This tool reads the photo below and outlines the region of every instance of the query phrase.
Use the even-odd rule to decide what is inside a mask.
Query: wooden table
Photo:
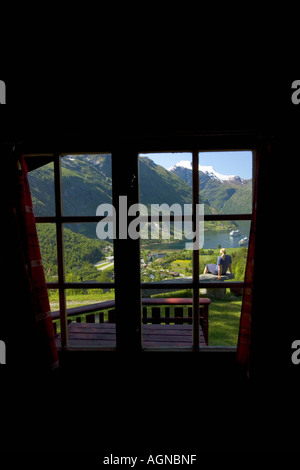
[[[111,349],[116,347],[116,343],[115,324],[111,323],[75,323],[69,323],[68,330],[68,346],[72,348],[97,349]],[[143,349],[156,349],[158,348],[169,349],[177,348],[182,349],[192,349],[192,325],[178,325],[146,324],[142,326]],[[200,344],[200,348],[205,346],[205,340],[201,326],[199,330]],[[58,348],[60,347],[60,335],[58,335],[56,340]]]

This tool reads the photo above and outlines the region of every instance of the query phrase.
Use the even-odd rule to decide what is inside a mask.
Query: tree
[[[142,252],[143,259],[145,264],[147,264],[148,260],[147,259],[147,253],[148,253],[146,250]]]

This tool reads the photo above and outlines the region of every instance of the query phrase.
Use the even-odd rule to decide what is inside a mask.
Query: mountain
[[[225,181],[231,182],[234,184],[241,184],[244,180],[238,176],[234,175],[224,175],[217,172],[216,172],[212,166],[207,166],[199,165],[199,171],[204,174],[206,174],[209,178],[217,180],[221,182],[227,182]],[[179,162],[169,169],[169,171],[173,171],[175,172],[177,168],[189,170],[191,171],[192,169],[192,162],[190,161],[179,161]]]
[[[160,204],[165,203],[171,205],[178,202],[181,206],[185,203],[192,203],[192,191],[188,184],[175,174],[170,172],[161,166],[156,164],[149,157],[139,157],[139,164],[140,188],[140,202],[148,206],[151,204]]]
[[[62,184],[63,216],[94,216],[99,205],[103,203],[112,203],[111,155],[69,155],[62,158],[61,164],[62,170]],[[140,202],[147,206],[150,215],[150,204],[166,204],[171,205],[177,202],[183,208],[183,204],[192,204],[192,176],[191,163],[182,161],[178,163],[169,170],[155,163],[149,157],[139,157],[140,192]],[[223,175],[217,172],[211,166],[199,167],[200,189],[199,203],[204,203],[204,214],[219,213],[246,213],[251,212],[251,201],[252,181],[243,179],[234,175]],[[54,175],[53,162],[29,173],[29,180],[34,207],[35,216],[55,216]],[[64,227],[93,239],[96,239],[96,223],[78,223],[76,224],[66,224]]]
[[[96,210],[99,204],[107,203],[111,203],[112,199],[111,159],[110,155],[84,155],[80,156],[67,156],[62,159],[62,188],[63,214],[67,216],[87,215],[92,216],[96,215]]]
[[[110,155],[96,155],[94,156],[69,156],[63,157],[61,161],[62,171],[62,175],[63,215],[67,216],[76,215],[96,215],[96,209],[100,203],[106,203],[111,202],[111,180],[110,159]],[[28,176],[34,208],[34,212],[36,216],[55,216],[54,169],[53,162],[30,172]]]
[[[230,213],[251,213],[252,207],[252,179],[247,180],[235,175],[224,175],[216,172],[212,166],[203,166],[199,165],[199,178],[200,190],[203,200],[218,212],[223,214]],[[190,161],[180,161],[168,170],[184,180],[187,184],[192,185],[192,165]]]
[[[140,157],[139,160],[140,186],[140,202],[148,206],[151,204],[166,204],[171,205],[175,203],[181,204],[182,209],[184,204],[192,204],[192,191],[190,185],[179,175],[168,170],[152,161],[149,157]],[[205,204],[204,209],[205,213],[211,213],[211,210],[202,196],[200,194],[199,201],[200,204]]]

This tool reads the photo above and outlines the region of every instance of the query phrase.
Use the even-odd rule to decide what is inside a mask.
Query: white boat
[[[246,237],[242,238],[239,242],[239,245],[243,246],[248,244],[249,240],[248,237]]]
[[[241,234],[240,230],[236,229],[238,230],[232,230],[229,234],[230,236],[235,237],[240,235]]]

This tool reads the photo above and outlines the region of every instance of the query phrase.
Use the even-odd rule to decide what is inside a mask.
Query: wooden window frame
[[[88,288],[99,289],[106,288],[115,289],[115,282],[66,282],[65,277],[64,248],[63,229],[64,224],[73,223],[94,223],[102,220],[105,216],[63,216],[62,184],[61,160],[66,154],[57,154],[53,154],[54,172],[55,213],[55,216],[49,216],[35,217],[36,223],[48,223],[55,224],[56,228],[57,257],[58,273],[58,282],[47,282],[47,289],[57,289],[59,293],[60,326],[61,330],[61,350],[68,349],[68,327],[66,301],[66,289],[77,289]],[[76,155],[73,151],[72,155]]]
[[[199,249],[193,249],[193,272],[192,281],[184,284],[184,289],[192,289],[193,293],[193,299],[192,348],[195,351],[199,351],[199,288],[224,288],[223,283],[217,282],[204,282],[199,279],[200,274]],[[196,212],[199,201],[199,193],[201,190],[199,182],[199,155],[202,150],[184,150],[192,154],[192,221],[193,231],[195,234],[196,228]],[[204,221],[218,221],[247,220],[252,221],[252,213],[249,214],[230,214],[204,215]],[[158,289],[165,290],[177,288],[182,290],[183,286],[181,283],[173,283],[164,282],[163,284],[155,282],[149,282],[145,283],[141,282],[141,289]],[[252,188],[254,187],[254,182],[256,155],[254,149],[245,148],[241,148],[240,151],[252,151]],[[235,288],[243,288],[246,282],[242,281],[230,281],[230,287]],[[176,220],[181,221],[189,217],[169,215],[170,223]],[[149,223],[154,218],[150,216],[142,218]],[[163,216],[157,216],[157,221],[163,221]],[[252,190],[252,202],[253,200],[254,191]],[[230,151],[224,148],[223,152]],[[179,153],[183,151],[175,150]],[[139,152],[142,153],[148,153],[146,152]],[[223,151],[219,149],[217,151]],[[155,153],[157,152],[148,152]]]
[[[164,289],[177,288],[182,289],[182,284],[170,283],[165,282],[163,286],[155,282],[147,283],[141,282],[140,269],[140,240],[126,240],[130,245],[135,260],[132,280],[130,284],[132,302],[131,315],[127,316],[121,314],[124,293],[128,285],[124,286],[120,279],[125,275],[124,264],[119,255],[124,252],[124,240],[114,239],[115,265],[115,281],[110,283],[90,282],[65,282],[63,231],[63,225],[70,223],[96,223],[105,217],[98,216],[64,216],[62,210],[62,189],[61,158],[69,154],[76,155],[76,152],[46,153],[47,159],[54,162],[55,216],[36,217],[36,223],[52,223],[56,225],[58,276],[58,282],[47,282],[47,289],[58,289],[59,295],[61,334],[61,350],[68,349],[68,338],[66,296],[66,289],[97,288],[111,288],[115,290],[116,315],[116,350],[129,351],[142,351],[142,318],[141,295],[142,289]],[[196,206],[199,200],[199,153],[206,151],[228,151],[232,150],[251,151],[253,156],[252,179],[254,185],[256,158],[255,146],[242,145],[232,146],[223,145],[217,148],[211,145],[203,147],[197,145],[196,150],[189,147],[177,147],[170,150],[160,147],[144,149],[134,147],[126,152],[123,148],[107,151],[111,155],[112,175],[112,201],[116,211],[116,219],[118,224],[118,199],[120,195],[127,195],[129,205],[139,202],[139,189],[138,158],[141,153],[172,152],[192,152],[193,185],[192,190],[192,217],[193,231],[195,231],[196,217]],[[191,283],[185,283],[184,287],[193,289],[193,351],[199,351],[199,289],[207,287],[212,288],[225,288],[219,282],[213,283],[199,282],[199,250],[193,250],[193,275]],[[250,214],[234,214],[204,215],[204,221],[231,220],[252,220],[252,213]],[[230,282],[230,286],[243,288],[245,283],[241,282]],[[31,154],[27,153],[24,157],[37,157],[43,155],[39,153]],[[125,183],[120,185],[120,173]],[[175,221],[175,217],[171,215],[170,222]],[[158,216],[158,220],[162,221],[162,216]],[[79,153],[96,153],[88,151]],[[124,153],[127,154],[128,159],[124,158]],[[134,180],[134,184],[129,183]]]

